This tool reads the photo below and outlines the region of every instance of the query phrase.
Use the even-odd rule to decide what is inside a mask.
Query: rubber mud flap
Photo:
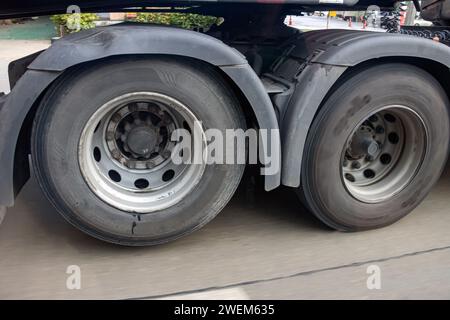
[[[2,206],[0,206],[0,224],[1,224],[6,214],[6,207]]]

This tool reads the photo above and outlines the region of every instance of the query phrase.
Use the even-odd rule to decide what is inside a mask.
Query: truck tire
[[[449,102],[446,94],[437,80],[424,70],[407,64],[393,63],[368,68],[349,74],[343,82],[332,92],[319,111],[310,129],[306,143],[302,167],[302,187],[297,191],[305,204],[319,219],[332,228],[343,231],[356,231],[382,227],[393,223],[406,215],[421,203],[440,176],[445,165],[449,150]]]
[[[54,84],[45,95],[35,118],[32,139],[32,154],[36,175],[43,192],[58,211],[73,225],[86,233],[99,239],[118,244],[138,246],[158,244],[173,240],[199,229],[216,216],[227,203],[236,189],[242,176],[245,165],[206,164],[201,161],[178,165],[172,158],[172,153],[177,152],[186,159],[190,159],[202,149],[194,145],[191,155],[176,147],[179,145],[169,139],[176,129],[183,129],[195,134],[195,122],[201,120],[200,135],[200,145],[205,146],[204,131],[209,128],[216,128],[223,132],[227,129],[245,128],[245,120],[240,106],[231,89],[214,68],[197,62],[162,57],[154,58],[127,57],[111,60],[72,71]]]

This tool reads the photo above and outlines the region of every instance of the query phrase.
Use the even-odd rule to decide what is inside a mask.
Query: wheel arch
[[[242,54],[218,40],[209,36],[191,31],[169,27],[141,25],[121,25],[84,31],[59,40],[32,60],[23,71],[16,72],[11,83],[15,85],[7,96],[0,110],[0,166],[4,169],[0,170],[0,206],[13,206],[15,197],[29,177],[28,155],[29,151],[28,145],[33,119],[41,98],[50,87],[70,71],[90,63],[95,63],[101,60],[130,56],[155,56],[160,55],[193,59],[214,66],[231,86],[245,106],[245,112],[256,120],[258,127],[262,129],[278,129],[278,121],[270,99],[262,83]],[[281,175],[280,170],[275,174],[265,176],[265,190],[275,189],[280,183]],[[279,149],[279,145],[263,145],[262,148]]]
[[[280,124],[282,141],[282,185],[297,187],[301,186],[301,175],[304,147],[311,124],[323,104],[348,76],[370,66],[388,63],[401,63],[413,65],[428,72],[437,79],[450,98],[450,48],[429,40],[407,36],[366,32],[339,30],[311,32],[297,40],[300,47],[292,50],[291,57],[303,59],[305,64],[298,75],[296,88],[287,107]],[[388,50],[382,50],[387,46]],[[409,46],[410,41],[413,45]]]

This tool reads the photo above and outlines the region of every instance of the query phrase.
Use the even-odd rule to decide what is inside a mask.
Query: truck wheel
[[[124,245],[153,245],[176,239],[198,229],[214,218],[230,199],[238,185],[243,173],[244,165],[207,165],[202,161],[192,161],[206,145],[205,130],[212,127],[223,132],[227,129],[245,128],[245,121],[239,104],[228,85],[212,67],[194,62],[183,62],[168,58],[147,59],[139,58],[128,58],[91,65],[73,72],[56,83],[45,96],[38,110],[33,129],[32,147],[33,161],[39,184],[50,201],[67,220],[85,233],[103,240]],[[170,138],[176,129],[183,129],[195,134],[195,124],[199,120],[202,126],[197,126],[201,144],[193,144],[192,154],[187,154]],[[192,162],[179,164],[172,157],[174,152]]]
[[[444,91],[436,79],[421,69],[406,64],[386,64],[365,69],[351,75],[329,96],[316,117],[308,135],[302,166],[302,187],[299,192],[306,205],[313,213],[330,227],[344,231],[355,231],[382,227],[393,223],[412,211],[423,200],[440,176],[446,162],[449,146],[449,101]]]

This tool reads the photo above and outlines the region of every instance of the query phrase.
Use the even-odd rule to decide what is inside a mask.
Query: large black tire
[[[414,66],[398,63],[371,67],[349,74],[327,99],[318,113],[310,129],[305,148],[302,169],[302,187],[297,190],[303,202],[319,219],[332,228],[343,231],[356,231],[382,227],[393,223],[406,215],[421,203],[440,176],[445,165],[449,150],[449,102],[446,94],[437,80],[428,73]],[[355,196],[350,190],[342,165],[348,139],[359,124],[381,107],[394,105],[407,106],[412,114],[416,113],[422,119],[423,127],[417,128],[417,132],[411,131],[413,135],[427,132],[422,160],[405,185],[381,200],[372,202]],[[400,163],[385,175],[400,174],[402,166]],[[398,159],[407,154],[406,144]],[[412,148],[411,159],[414,159],[414,152]]]
[[[118,209],[103,201],[93,193],[80,172],[78,157],[79,140],[85,125],[98,108],[115,97],[132,92],[150,91],[167,95],[189,106],[191,112],[201,120],[205,129],[216,128],[221,130],[241,128],[245,129],[245,121],[238,102],[229,86],[215,69],[209,66],[195,62],[169,58],[135,58],[110,60],[73,71],[60,80],[48,91],[39,107],[34,124],[32,142],[32,154],[34,167],[40,186],[49,200],[62,215],[73,225],[88,234],[102,240],[123,245],[153,245],[173,240],[188,234],[203,226],[217,215],[230,199],[237,187],[244,171],[244,165],[207,165],[200,181],[190,193],[174,206],[154,212],[138,214]]]

